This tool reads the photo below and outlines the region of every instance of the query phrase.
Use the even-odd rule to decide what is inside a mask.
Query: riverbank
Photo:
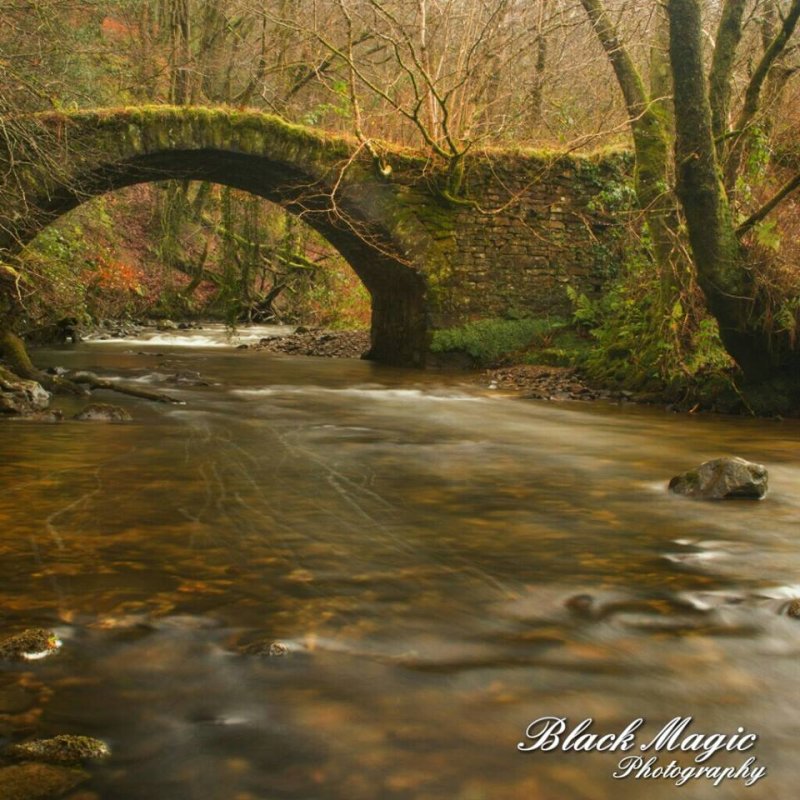
[[[482,368],[469,353],[456,350],[433,353],[429,367],[431,372],[460,373],[466,383],[481,388],[535,400],[628,403],[651,405],[682,413],[710,412],[757,416],[775,416],[769,409],[758,413],[748,406],[745,398],[734,389],[732,379],[726,391],[710,392],[701,402],[689,395],[677,397],[666,392],[639,393],[619,388],[608,388],[591,379],[579,367],[540,363],[518,363],[524,358],[528,361],[538,361],[536,349],[498,358],[502,365]],[[358,359],[367,357],[370,345],[369,330],[338,330],[285,326],[246,326],[230,329],[218,322],[200,321],[125,321],[107,320],[87,329],[81,328],[73,341],[85,338],[91,341],[126,340],[151,344],[177,344],[230,347],[275,353],[337,359]],[[549,350],[537,354],[546,362]]]
[[[465,355],[463,359],[455,358],[451,360],[455,368],[465,373],[470,383],[492,390],[516,393],[527,399],[562,401],[652,402],[652,400],[638,397],[632,392],[610,390],[594,385],[576,367],[528,364],[520,364],[488,369],[482,369],[469,365],[470,359]],[[295,355],[340,358],[363,358],[368,351],[370,342],[367,330],[339,331],[317,328],[309,329],[301,327],[291,334],[261,339],[252,349]]]
[[[709,384],[701,399],[689,392],[663,391],[636,392],[621,388],[608,388],[591,379],[580,367],[538,363],[514,363],[514,355],[505,356],[511,363],[493,367],[476,366],[475,359],[465,352],[451,351],[432,354],[431,370],[456,371],[463,373],[470,384],[495,391],[512,393],[526,399],[560,401],[631,403],[661,407],[668,411],[691,414],[704,412],[751,416],[776,417],[768,401],[737,391],[733,379]],[[347,331],[300,327],[294,333],[262,339],[250,349],[294,355],[339,358],[364,358],[369,349],[369,332],[365,330]],[[525,357],[534,360],[538,354],[535,349],[523,353]],[[552,351],[545,349],[538,355],[546,362]],[[794,417],[798,414],[783,414]]]

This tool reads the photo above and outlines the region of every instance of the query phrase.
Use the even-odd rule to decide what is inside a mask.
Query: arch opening
[[[90,199],[134,185],[172,180],[201,182],[229,187],[264,199],[276,204],[312,228],[341,255],[364,285],[371,299],[370,349],[368,357],[384,363],[403,366],[424,366],[428,343],[424,279],[400,254],[402,250],[385,226],[375,219],[368,191],[350,187],[332,204],[330,190],[320,181],[296,166],[265,157],[233,151],[206,148],[202,149],[163,150],[137,155],[85,169],[72,187],[57,187],[35,203],[38,213],[16,232],[16,243],[27,244],[45,227]]]

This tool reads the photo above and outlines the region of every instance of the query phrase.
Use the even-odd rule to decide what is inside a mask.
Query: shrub
[[[639,255],[628,260],[619,278],[608,286],[602,298],[594,303],[574,291],[568,292],[575,310],[575,323],[588,327],[595,344],[586,353],[581,364],[591,379],[613,388],[658,394],[671,399],[710,404],[716,396],[732,390],[732,362],[721,342],[716,321],[705,313],[698,289],[692,285],[665,308],[660,301],[661,290],[658,274],[646,256]]]

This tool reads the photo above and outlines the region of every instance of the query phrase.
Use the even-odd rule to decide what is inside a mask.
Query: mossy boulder
[[[60,797],[90,777],[85,771],[40,763],[24,763],[0,768],[0,797],[4,800],[47,800]]]
[[[768,488],[768,472],[764,466],[736,457],[723,457],[704,462],[698,467],[680,474],[671,479],[668,487],[670,492],[696,499],[713,500],[734,499],[738,498],[761,499],[766,496]]]
[[[110,748],[102,741],[91,737],[75,735],[60,735],[49,739],[39,739],[13,745],[7,749],[7,754],[13,758],[20,760],[65,765],[74,765],[92,761],[101,761],[110,755]]]
[[[0,365],[0,414],[27,415],[47,409],[50,399],[50,394],[36,381],[20,378]]]
[[[45,657],[57,651],[62,644],[53,631],[45,629],[33,628],[0,640],[0,660],[19,661],[34,660]]]

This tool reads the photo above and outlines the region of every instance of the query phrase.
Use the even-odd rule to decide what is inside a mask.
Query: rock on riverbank
[[[7,414],[24,415],[42,411],[48,408],[51,395],[37,382],[20,378],[15,375],[0,365],[0,414]]]

